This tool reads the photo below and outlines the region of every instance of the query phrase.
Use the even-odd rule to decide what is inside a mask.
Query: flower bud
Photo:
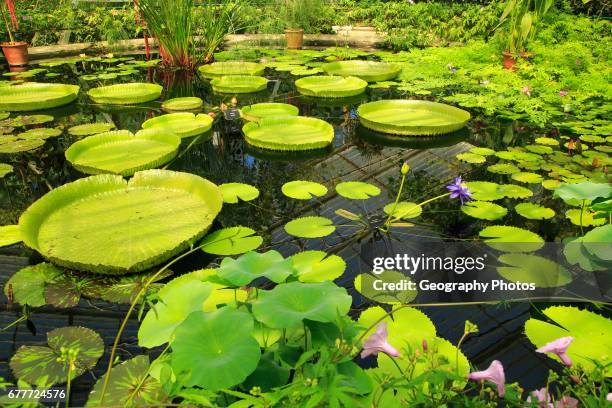
[[[406,175],[409,172],[410,168],[407,162],[404,162],[401,168],[401,173],[402,175]]]
[[[423,339],[422,343],[422,347],[424,352],[427,353],[428,349],[428,344],[426,340],[427,339]]]

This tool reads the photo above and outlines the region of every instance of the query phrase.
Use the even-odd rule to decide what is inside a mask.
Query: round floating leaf
[[[519,198],[523,199],[533,196],[533,192],[529,189],[524,187],[512,184],[505,184],[498,187],[501,194],[508,198]]]
[[[143,271],[168,259],[187,248],[203,236],[221,209],[223,196],[216,185],[195,175],[163,170],[147,170],[136,173],[128,182],[119,176],[109,175],[90,176],[64,185],[46,194],[27,209],[20,218],[20,227],[24,243],[55,263],[69,268],[109,274],[121,274]]]
[[[253,335],[254,323],[250,314],[225,307],[214,312],[193,312],[174,332],[175,339],[172,344],[171,363],[173,371],[182,377],[185,386],[197,386],[214,391],[235,386],[245,380],[256,368],[261,357],[260,347]]]
[[[108,387],[102,401],[102,390],[104,386],[106,375],[99,378],[89,396],[86,407],[131,407],[144,406],[152,404],[163,406],[163,402],[166,398],[162,385],[154,378],[149,375],[149,357],[144,355],[140,355],[115,366],[111,369]]]
[[[543,310],[543,314],[550,319],[552,323],[532,318],[525,323],[525,333],[531,342],[538,348],[557,339],[570,336],[574,338],[566,352],[572,361],[574,365],[588,371],[594,370],[602,362],[607,361],[612,353],[612,346],[609,340],[612,335],[612,320],[587,310],[582,310],[576,307],[560,306],[553,306]],[[612,369],[608,366],[605,371],[607,377],[612,374]],[[560,360],[555,354],[547,353],[549,357]]]
[[[12,292],[14,302],[23,305],[28,305],[34,307],[39,307],[47,304],[45,297],[45,288],[48,283],[53,281],[64,274],[65,271],[49,263],[41,263],[39,264],[25,267],[16,272],[8,281],[5,285],[4,290],[5,296],[9,297],[9,293]]]
[[[9,225],[5,226],[0,226],[0,247],[12,245],[17,243],[22,242],[21,234],[18,225]]]
[[[327,74],[332,75],[346,77],[353,76],[368,82],[374,82],[387,81],[396,78],[401,71],[401,66],[391,63],[373,61],[355,60],[342,61],[332,62],[324,65],[323,69]]]
[[[247,123],[242,129],[245,136],[245,140],[251,145],[263,149],[283,151],[297,151],[319,149],[329,146],[332,142],[334,138],[334,129],[330,124],[320,119],[304,117],[285,117],[277,118],[268,117],[255,122]]]
[[[246,227],[239,226],[226,228],[216,231],[206,236],[200,244],[204,252],[212,254],[225,256],[242,254],[256,249],[264,242],[261,236],[255,235],[255,231]]]
[[[226,203],[235,204],[239,202],[239,199],[243,201],[251,201],[259,197],[260,192],[257,188],[251,185],[243,183],[224,183],[219,186],[223,195],[223,202]]]
[[[563,240],[565,245],[563,251],[568,263],[573,265],[578,264],[583,269],[590,272],[595,271],[606,271],[610,269],[611,265],[590,254],[586,249],[586,247],[582,244],[583,240],[582,236],[577,238],[571,238],[568,240]],[[602,243],[602,247],[605,245],[609,247],[612,246],[608,243]]]
[[[0,126],[7,127],[24,127],[34,125],[38,125],[54,121],[54,117],[50,115],[28,115],[26,116],[19,116],[9,119],[4,120],[0,122]]]
[[[256,279],[265,277],[274,282],[279,283],[284,282],[288,277],[294,273],[293,265],[291,259],[285,259],[281,254],[273,250],[263,253],[249,252],[236,259],[228,258],[224,258],[216,274],[225,281],[235,286],[246,286]]]
[[[211,80],[211,84],[214,91],[220,93],[226,93],[239,94],[252,93],[262,91],[267,88],[268,80],[265,78],[257,76],[246,76],[232,75],[230,76],[224,76]]]
[[[544,246],[544,240],[538,235],[530,231],[520,228],[509,226],[497,226],[490,226],[482,230],[479,234],[489,246],[503,252],[531,252],[536,251]]]
[[[471,181],[464,184],[466,184],[474,199],[480,201],[493,201],[501,199],[505,197],[501,189],[502,186],[496,183],[483,181]]]
[[[203,99],[196,97],[182,97],[180,98],[175,98],[167,100],[162,103],[162,109],[169,111],[184,111],[197,110],[203,106]]]
[[[45,139],[49,138],[56,137],[62,134],[62,130],[57,128],[34,128],[36,129],[31,129],[25,132],[19,133],[16,137],[22,140],[41,139]]]
[[[353,181],[354,182],[343,182],[339,183],[336,187],[336,192],[340,195],[348,199],[363,200],[380,195],[381,191],[379,188],[369,183]]]
[[[338,98],[354,96],[364,93],[367,87],[367,82],[356,77],[326,76],[308,76],[310,77],[301,78],[295,81],[295,86],[300,94],[313,97],[328,98]]]
[[[553,261],[539,256],[522,254],[503,254],[497,259],[502,263],[511,266],[498,266],[497,270],[500,275],[506,279],[512,282],[534,283],[537,288],[547,288],[564,286],[568,284],[572,281],[572,276],[569,271],[557,263]]]
[[[31,384],[43,384],[49,386],[66,382],[68,377],[69,369],[67,356],[62,353],[61,349],[72,350],[78,350],[75,360],[75,366],[69,378],[74,379],[93,367],[104,352],[104,344],[101,338],[95,331],[82,327],[73,326],[55,329],[47,333],[47,341],[48,347],[42,346],[21,346],[11,359],[10,364],[14,376]]]
[[[539,137],[535,139],[536,144],[537,143],[543,145],[558,146],[560,142],[555,139],[544,137]]]
[[[584,142],[591,143],[603,143],[606,141],[605,138],[599,136],[593,135],[582,135],[578,138]]]
[[[315,197],[321,197],[326,195],[328,191],[327,187],[321,184],[310,181],[306,181],[298,180],[285,183],[281,189],[284,195],[291,198],[303,200],[309,200]]]
[[[462,153],[455,155],[458,160],[473,164],[477,164],[486,162],[486,158],[483,156],[478,154],[472,153]]]
[[[241,109],[241,117],[249,121],[257,121],[263,118],[276,117],[297,116],[299,113],[299,108],[293,105],[282,103],[258,103],[256,104],[246,106]]]
[[[153,101],[159,98],[163,90],[161,85],[149,83],[125,83],[89,89],[88,94],[95,103],[104,104],[126,105],[137,104]]]
[[[289,222],[285,226],[285,231],[291,235],[302,238],[319,238],[327,236],[333,233],[336,228],[333,224],[333,221],[327,218],[311,216],[312,217],[301,217]]]
[[[172,160],[177,154],[181,142],[179,137],[159,129],[141,130],[135,135],[126,130],[114,131],[99,134],[82,139],[71,145],[65,152],[66,159],[78,170],[87,174],[101,174],[105,173],[118,174],[125,176],[130,176],[139,171],[158,167]]]
[[[484,201],[470,201],[461,206],[461,210],[466,214],[472,217],[480,219],[489,220],[496,220],[503,217],[507,214],[507,209],[499,205],[492,203]]]
[[[608,222],[607,218],[595,218],[595,216],[599,214],[604,214],[599,212],[592,212],[588,210],[574,209],[570,209],[565,212],[566,219],[569,219],[572,224],[585,227],[590,226],[599,226]]]
[[[470,149],[470,152],[476,154],[484,156],[494,155],[495,154],[495,150],[487,148],[479,147],[474,147]]]
[[[340,256],[334,255],[330,255],[323,251],[316,251],[312,250],[297,253],[289,258],[293,263],[299,281],[309,283],[331,281],[341,276],[344,272],[346,268],[346,264]]]
[[[553,153],[553,149],[551,147],[542,145],[528,145],[524,147],[529,151],[533,153],[540,154],[549,154]]]
[[[574,200],[582,201],[583,200],[594,200],[597,198],[602,197],[606,198],[612,196],[612,186],[608,183],[594,183],[586,180],[585,182],[568,184],[566,183],[563,184],[554,191],[554,196],[560,198],[566,202]]]
[[[259,297],[253,304],[253,313],[255,318],[269,327],[281,329],[299,327],[305,319],[320,322],[333,322],[340,316],[346,315],[350,308],[352,300],[344,288],[339,287],[332,282],[310,283],[292,282],[279,285],[269,291],[259,291]]]
[[[421,100],[381,100],[360,105],[358,111],[360,122],[364,127],[380,132],[401,135],[436,135],[454,132],[464,127],[471,117],[468,112],[449,105]]]
[[[405,286],[410,280],[407,276],[400,272],[388,270],[378,274],[365,273],[357,275],[354,281],[354,288],[365,297],[376,302],[395,305],[409,303],[415,299],[417,295],[417,290],[410,290]],[[382,286],[384,282],[387,286]]]
[[[238,61],[223,61],[221,62],[217,62],[199,67],[199,73],[206,78],[216,78],[224,76],[238,75],[245,76],[259,76],[263,75],[265,69],[265,65],[252,62]]]
[[[30,82],[17,85],[7,86],[0,86],[0,110],[7,111],[28,111],[48,109],[68,104],[77,99],[80,87],[76,85],[69,85],[49,83],[43,83]]]
[[[10,112],[0,112],[0,120],[3,120],[9,117],[10,116]]]
[[[18,139],[16,140],[0,140],[0,153],[11,154],[25,152],[34,150],[44,145],[46,140],[42,139],[38,139],[22,140]]]
[[[521,172],[519,168],[511,164],[507,163],[501,163],[493,165],[487,167],[487,171],[498,174],[505,174],[507,175],[516,173]]]
[[[202,311],[204,303],[211,293],[213,288],[210,283],[193,280],[179,280],[168,283],[158,294],[159,300],[152,309],[148,311],[140,326],[138,333],[138,344],[142,347],[151,348],[162,345],[170,341],[174,330],[193,312],[198,311]]]
[[[390,203],[386,205],[383,209],[384,213],[390,216],[393,211],[392,218],[397,219],[411,219],[420,216],[423,210],[419,204],[411,202],[401,201],[396,204],[394,203]]]
[[[540,156],[534,153],[525,152],[517,151],[501,151],[494,154],[501,159],[508,160],[518,161],[533,162],[537,162],[541,160]]]
[[[595,228],[585,234],[582,241],[587,251],[592,255],[603,261],[612,261],[612,224],[608,224],[603,226]]]
[[[207,132],[212,128],[213,122],[213,118],[206,114],[200,114],[196,115],[189,112],[182,112],[163,115],[145,121],[142,125],[142,129],[156,129],[163,132],[176,134],[181,138],[188,138],[198,136]]]
[[[88,136],[97,134],[107,132],[115,128],[115,125],[111,123],[92,123],[88,124],[85,124],[74,126],[68,129],[68,134],[75,136]]]
[[[554,179],[546,179],[548,180],[543,180],[542,183],[543,188],[547,189],[548,190],[554,190],[560,186],[561,184],[562,183],[558,180]]]
[[[555,211],[552,209],[535,204],[534,203],[527,202],[515,205],[515,211],[520,215],[525,218],[530,219],[549,219],[554,217]]]
[[[520,182],[532,184],[537,184],[541,183],[543,179],[542,178],[539,174],[535,173],[527,172],[520,172],[512,174],[512,179]]]

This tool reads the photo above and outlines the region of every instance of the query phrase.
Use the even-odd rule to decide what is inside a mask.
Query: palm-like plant
[[[235,32],[234,18],[238,9],[237,5],[228,1],[207,4],[196,8],[193,0],[139,0],[138,6],[141,11],[150,33],[157,41],[160,48],[160,54],[164,64],[169,67],[178,67],[192,70],[198,65],[212,61],[214,52],[222,42],[226,35]]]

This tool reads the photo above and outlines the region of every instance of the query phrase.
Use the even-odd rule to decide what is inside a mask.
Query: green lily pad
[[[327,218],[311,216],[312,217],[301,217],[289,222],[285,226],[285,231],[290,235],[302,238],[319,238],[327,236],[333,233],[336,228],[333,224],[333,221]]]
[[[31,151],[37,149],[45,144],[45,139],[40,139],[20,140],[18,139],[9,141],[5,140],[0,140],[0,153],[11,154],[24,152]]]
[[[511,164],[507,163],[501,163],[493,165],[487,167],[487,171],[498,174],[505,174],[507,175],[516,173],[521,172],[519,168]]]
[[[0,247],[12,245],[17,243],[22,242],[21,234],[18,225],[9,225],[5,226],[0,226]]]
[[[572,280],[572,276],[569,271],[557,263],[553,261],[539,256],[522,254],[503,254],[497,259],[502,263],[511,266],[498,266],[497,270],[500,275],[506,279],[512,282],[534,283],[536,287],[541,288],[561,287],[569,284]]]
[[[95,103],[102,104],[127,105],[138,104],[153,101],[159,98],[163,90],[161,85],[149,83],[125,83],[89,89],[88,94]]]
[[[336,188],[337,193],[342,196],[349,199],[361,200],[368,199],[380,195],[381,191],[379,188],[371,184],[363,182],[351,181],[353,182],[342,182],[337,185]]]
[[[169,111],[184,111],[197,110],[203,106],[203,99],[196,97],[182,97],[180,98],[175,98],[167,100],[162,103],[162,109]]]
[[[396,78],[402,70],[401,66],[397,64],[374,61],[354,60],[347,60],[333,62],[323,65],[323,69],[327,74],[345,77],[353,76],[368,82],[374,82],[387,81]]]
[[[595,183],[588,181],[585,182],[569,184],[565,183],[555,190],[554,196],[560,198],[566,202],[573,200],[589,200],[591,201],[597,198],[602,197],[606,198],[612,196],[612,186],[608,183]]]
[[[68,104],[77,99],[80,87],[76,85],[68,85],[52,83],[44,83],[29,82],[21,84],[0,87],[0,110],[12,112],[17,111],[28,111],[48,109]]]
[[[264,253],[250,252],[243,255],[236,259],[229,258],[224,258],[217,271],[217,275],[225,281],[235,286],[246,286],[256,279],[264,277],[276,283],[284,282],[287,278],[294,273],[293,265],[291,259],[286,259],[277,251],[272,250]]]
[[[533,153],[540,154],[549,154],[553,153],[553,149],[551,147],[543,145],[528,145],[524,147],[529,151]]]
[[[554,217],[555,211],[552,209],[535,204],[534,203],[527,202],[515,205],[515,211],[520,215],[525,218],[530,219],[549,219]]]
[[[483,156],[478,154],[465,152],[467,153],[460,153],[455,156],[458,160],[473,164],[478,164],[486,162],[486,158]]]
[[[68,129],[68,134],[75,136],[88,136],[107,132],[115,128],[115,125],[111,123],[88,123],[90,124],[85,124],[74,126]]]
[[[16,137],[22,140],[39,139],[46,139],[56,137],[62,134],[62,130],[57,128],[35,128],[18,134]]]
[[[264,242],[261,236],[255,235],[255,231],[246,227],[239,226],[226,228],[216,231],[206,236],[200,244],[204,252],[212,254],[225,256],[242,254],[256,249]]]
[[[9,117],[10,116],[10,112],[0,112],[0,120],[3,120]]]
[[[269,291],[260,291],[258,299],[253,304],[253,313],[255,318],[269,327],[278,329],[299,327],[305,319],[324,323],[335,321],[338,316],[342,316],[348,313],[353,299],[347,293],[345,289],[338,286],[331,282],[311,283],[292,282],[279,285]]]
[[[469,150],[472,153],[484,156],[488,156],[493,155],[495,154],[495,150],[487,148],[481,147],[474,147]]]
[[[521,182],[531,184],[538,184],[542,182],[542,176],[536,173],[526,172],[520,172],[512,174],[512,179]]]
[[[5,296],[9,297],[9,292],[12,292],[14,302],[23,305],[28,305],[32,307],[40,307],[47,304],[45,297],[45,289],[46,285],[64,274],[64,270],[57,267],[49,263],[41,263],[39,264],[25,267],[16,272],[7,282],[4,287],[4,292]]]
[[[480,181],[471,181],[465,183],[472,195],[475,200],[482,201],[493,201],[501,199],[505,197],[501,189],[501,185],[492,182]]]
[[[145,121],[142,125],[142,129],[154,129],[175,134],[181,138],[189,138],[202,135],[210,130],[213,124],[213,118],[206,114],[200,114],[196,115],[189,112],[181,112],[162,115]]]
[[[269,117],[263,118],[256,122],[249,122],[242,129],[247,143],[258,148],[263,149],[279,151],[300,151],[320,149],[324,148],[330,145],[334,138],[334,129],[330,124],[320,119],[315,118],[294,116],[290,117],[286,116],[284,117]]]
[[[585,234],[582,241],[587,251],[592,255],[603,261],[612,261],[612,224],[607,224],[603,226],[595,228]]]
[[[470,201],[461,206],[461,211],[472,217],[480,219],[489,220],[496,220],[503,217],[507,214],[507,209],[501,206],[490,202],[484,201]]]
[[[239,202],[239,199],[243,201],[251,201],[259,197],[260,191],[255,187],[251,185],[243,183],[224,183],[219,186],[223,195],[223,202],[226,203],[235,204]]]
[[[365,92],[367,86],[367,82],[359,78],[350,76],[349,77],[335,76],[310,76],[295,80],[295,86],[300,94],[313,97],[328,98],[340,98],[360,95]]]
[[[385,214],[390,215],[393,211],[392,219],[410,219],[418,217],[422,214],[423,208],[419,204],[411,202],[401,201],[396,204],[394,203],[390,203],[384,206],[383,210]]]
[[[532,252],[536,251],[544,246],[544,240],[537,234],[524,229],[510,226],[504,226],[496,225],[487,227],[479,232],[479,234],[487,245],[502,252]]]
[[[5,127],[23,127],[35,125],[39,125],[50,122],[54,121],[54,117],[50,115],[29,115],[25,116],[19,116],[12,118],[4,120],[0,122],[0,126]]]
[[[200,74],[206,78],[218,78],[224,76],[236,75],[247,76],[259,76],[263,75],[265,69],[265,65],[252,62],[238,61],[222,61],[199,67]]]
[[[328,281],[332,281],[342,275],[346,268],[346,264],[340,256],[334,255],[330,255],[323,251],[308,250],[310,251],[299,252],[289,258],[293,263],[299,281],[308,283],[312,283]]]
[[[258,103],[256,104],[246,106],[241,109],[241,117],[249,121],[257,121],[262,118],[273,117],[298,116],[299,112],[299,108],[293,105],[284,103]]]
[[[550,138],[546,137],[539,137],[535,139],[535,143],[542,144],[540,145],[558,146],[560,142],[555,139]]]
[[[534,192],[527,188],[513,184],[505,184],[498,187],[501,194],[508,198],[520,198],[522,199],[532,197]]]
[[[590,226],[599,226],[607,223],[607,218],[596,218],[596,214],[604,214],[597,212],[592,212],[586,209],[583,211],[580,209],[570,209],[565,212],[566,219],[569,219],[572,224],[585,227]]]
[[[572,238],[568,240],[564,240],[565,245],[563,251],[568,263],[572,265],[578,264],[583,269],[590,272],[597,271],[609,271],[612,265],[592,255],[588,252],[583,244],[583,240],[582,236],[577,238]],[[611,244],[602,244],[602,246]]]
[[[408,290],[404,285],[411,279],[401,272],[388,270],[379,274],[365,273],[357,275],[354,281],[354,288],[365,297],[376,302],[394,305],[409,303],[415,299],[418,293],[417,290]],[[395,285],[395,289],[390,289],[390,284]],[[384,287],[381,286],[383,282],[388,285]]]
[[[74,367],[69,378],[74,379],[93,367],[104,352],[104,344],[101,338],[95,331],[82,327],[73,326],[55,329],[47,333],[47,346],[21,346],[11,359],[10,364],[13,373],[16,377],[29,383],[49,386],[66,382],[69,373],[68,360],[62,349],[71,350],[78,350],[74,363]]]
[[[542,183],[543,188],[547,189],[548,190],[554,190],[560,186],[561,184],[562,183],[558,180],[554,179],[546,179],[548,180],[543,180]]]
[[[265,78],[257,76],[243,75],[232,75],[228,76],[223,76],[219,78],[212,79],[211,84],[214,92],[232,94],[242,94],[259,92],[266,89],[269,81]]]
[[[232,387],[239,384],[255,371],[261,357],[260,345],[253,336],[254,322],[250,314],[245,312],[226,307],[213,312],[193,312],[174,332],[175,339],[172,344],[171,363],[173,371],[182,377],[184,386],[196,386],[215,391],[220,389]]]
[[[134,274],[123,276],[102,276],[94,278],[87,276],[84,282],[80,282],[79,286],[83,296],[90,298],[103,300],[111,303],[130,304],[134,301],[136,297],[148,282],[156,275],[155,279],[147,287],[146,295],[150,295],[157,292],[164,285],[158,282],[171,276],[172,272],[168,270],[157,275],[157,269],[147,273]],[[139,303],[143,301],[143,297],[140,297]]]
[[[288,197],[301,200],[309,200],[315,197],[321,197],[326,195],[328,191],[327,187],[321,184],[310,181],[306,181],[298,180],[285,183],[281,189],[283,194]]]

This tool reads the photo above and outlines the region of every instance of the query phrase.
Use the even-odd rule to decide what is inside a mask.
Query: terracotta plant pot
[[[287,49],[301,49],[303,44],[303,39],[304,29],[285,29],[285,35],[287,43]]]
[[[28,44],[25,42],[16,42],[14,43],[1,43],[0,45],[7,61],[10,66],[16,66],[27,65],[29,60],[28,51]]]

